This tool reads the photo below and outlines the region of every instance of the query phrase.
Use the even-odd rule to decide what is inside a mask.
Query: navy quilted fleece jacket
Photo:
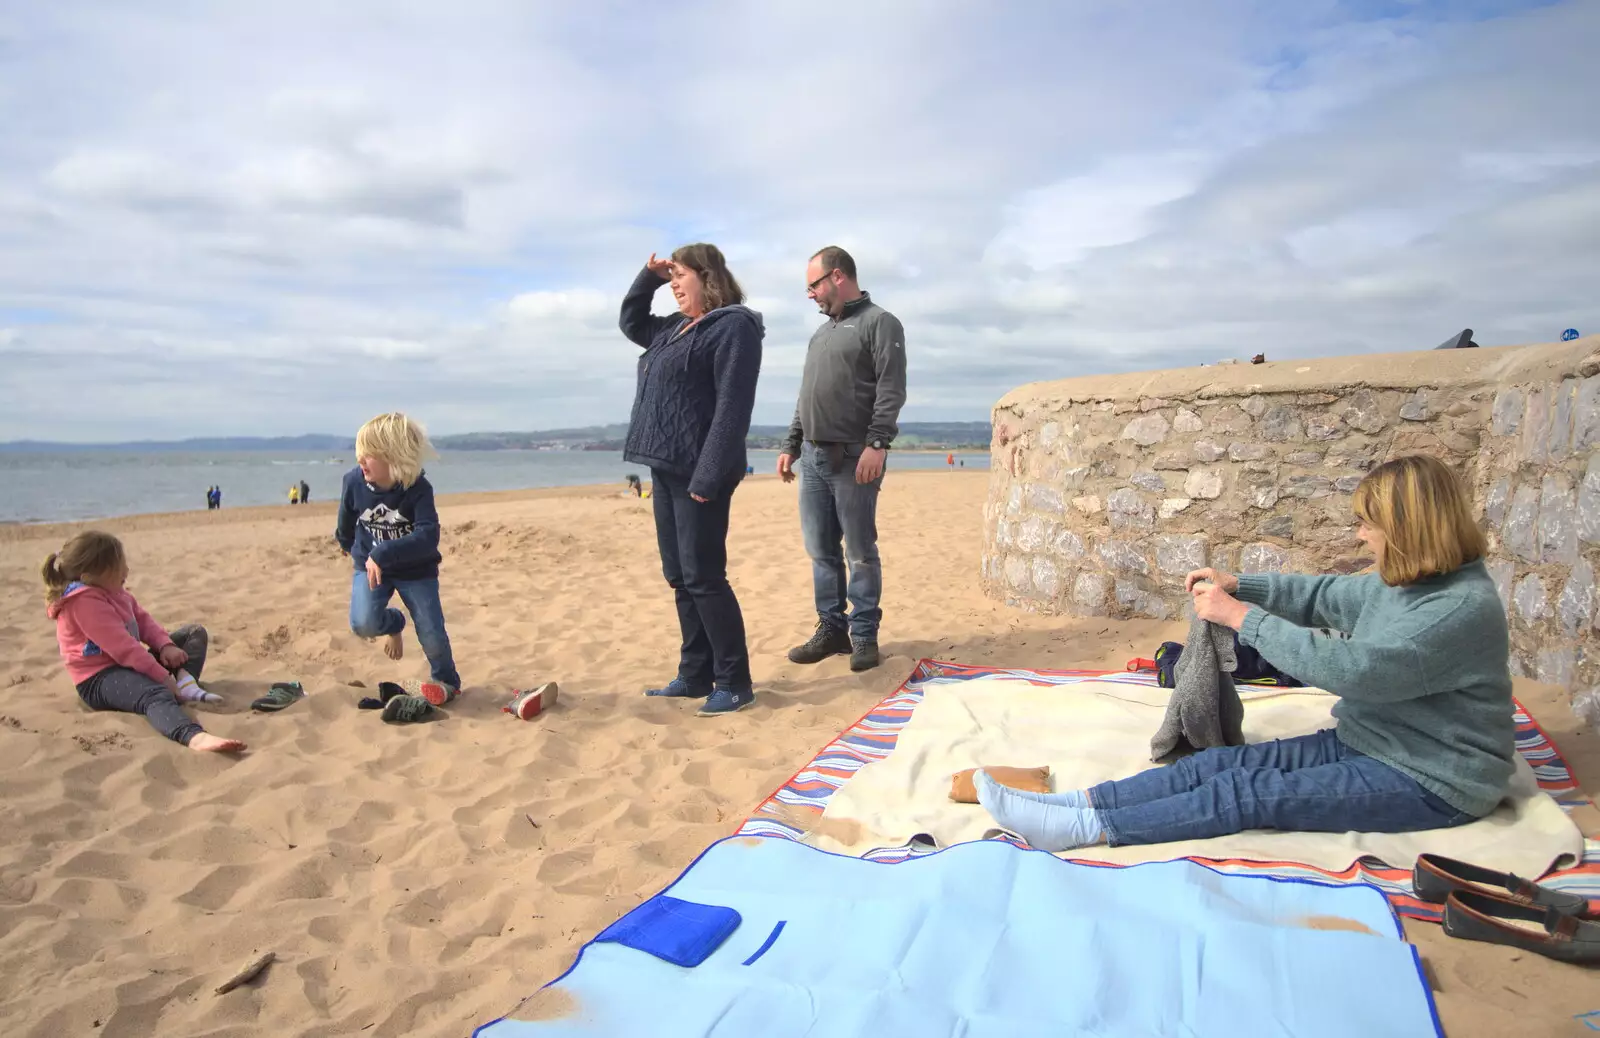
[[[637,390],[624,450],[625,460],[689,478],[689,492],[710,500],[729,492],[744,477],[747,464],[746,445],[761,362],[764,329],[761,314],[743,305],[724,306],[707,314],[688,333],[677,334],[687,318],[681,314],[654,316],[650,312],[653,295],[666,281],[646,268],[637,276],[621,304],[620,325],[623,334],[645,350],[638,364]]]

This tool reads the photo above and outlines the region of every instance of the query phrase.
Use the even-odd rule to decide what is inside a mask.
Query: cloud
[[[1273,358],[1429,347],[1465,325],[1485,344],[1554,339],[1564,327],[1600,328],[1600,130],[1585,99],[1600,94],[1600,9],[1591,3],[1182,3],[1001,6],[977,20],[956,0],[856,4],[842,33],[805,7],[694,0],[668,8],[474,1],[429,7],[357,2],[197,8],[80,0],[20,8],[0,22],[0,287],[0,437],[85,439],[350,429],[379,409],[414,409],[437,431],[564,426],[626,417],[638,351],[615,330],[619,298],[645,257],[693,239],[718,242],[768,326],[757,421],[786,420],[817,313],[802,291],[805,258],[828,242],[854,252],[868,288],[906,323],[911,364],[907,418],[980,418],[1003,392],[1025,381],[1265,354]]]

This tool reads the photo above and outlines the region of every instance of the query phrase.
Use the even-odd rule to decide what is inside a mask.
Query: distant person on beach
[[[299,500],[302,505],[310,502],[310,489],[308,483],[302,480],[299,485]]]
[[[629,473],[626,477],[626,483],[628,491],[636,497],[642,497],[643,491],[641,481],[637,474]]]
[[[813,563],[814,596],[818,622],[811,639],[789,651],[788,658],[798,664],[813,664],[834,655],[849,654],[851,670],[860,671],[878,666],[882,578],[877,542],[876,508],[890,446],[898,431],[898,415],[906,396],[905,336],[901,322],[858,287],[856,263],[844,249],[830,245],[812,256],[806,271],[807,293],[828,320],[814,334],[808,347],[796,411],[776,467],[784,483],[800,478],[800,516],[805,548]]]
[[[45,560],[42,570],[47,600],[47,614],[56,622],[59,648],[66,670],[84,704],[93,710],[138,713],[164,736],[195,751],[226,752],[246,749],[246,743],[209,734],[183,711],[181,703],[221,703],[222,697],[202,689],[197,680],[205,661],[209,635],[200,625],[186,625],[169,634],[142,608],[124,586],[129,573],[123,546],[115,536],[95,530],[78,534]]]
[[[220,510],[222,501],[222,492],[219,485],[214,490],[214,495],[215,507]]]
[[[402,659],[406,615],[388,605],[396,592],[412,619],[417,637],[430,664],[430,680],[422,684],[418,694],[435,707],[454,699],[461,685],[446,627],[439,590],[440,528],[432,487],[421,466],[434,452],[422,426],[401,412],[379,415],[362,426],[355,437],[358,466],[345,474],[334,533],[340,548],[354,561],[349,618],[352,632],[366,639],[384,639],[384,652],[392,661]]]
[[[290,505],[295,505],[299,503],[299,488],[298,484],[292,484],[288,492],[288,501]]]
[[[747,469],[746,443],[761,363],[764,326],[761,314],[743,305],[744,293],[715,245],[693,244],[676,249],[669,261],[651,256],[620,304],[620,328],[626,337],[644,350],[637,367],[637,387],[624,454],[625,461],[650,467],[654,518],[664,576],[674,592],[681,633],[680,657],[675,678],[647,695],[706,699],[698,713],[708,716],[736,712],[755,701],[742,609],[728,580],[726,543],[731,498]],[[669,283],[680,312],[671,316],[653,316],[652,300],[661,285]]]
[[[217,508],[216,499],[216,487],[208,487],[206,494],[206,506],[208,510],[213,510]]]

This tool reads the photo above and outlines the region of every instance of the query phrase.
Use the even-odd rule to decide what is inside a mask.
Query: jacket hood
[[[764,322],[761,313],[743,304],[734,304],[711,311],[702,318],[699,326],[703,328],[715,323],[731,320],[745,320],[752,323],[758,336],[764,337]]]
[[[47,615],[52,619],[56,619],[64,609],[70,600],[90,590],[100,590],[80,581],[75,581],[69,584],[60,598],[50,602],[47,606]]]

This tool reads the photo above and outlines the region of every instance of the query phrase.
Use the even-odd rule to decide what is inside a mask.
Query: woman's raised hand
[[[659,259],[652,253],[646,265],[651,272],[664,279],[670,279],[672,274],[672,261],[668,259]]]
[[[1186,576],[1185,587],[1186,592],[1192,592],[1195,584],[1201,581],[1207,581],[1231,595],[1238,590],[1238,580],[1235,575],[1209,567],[1192,571]]]

